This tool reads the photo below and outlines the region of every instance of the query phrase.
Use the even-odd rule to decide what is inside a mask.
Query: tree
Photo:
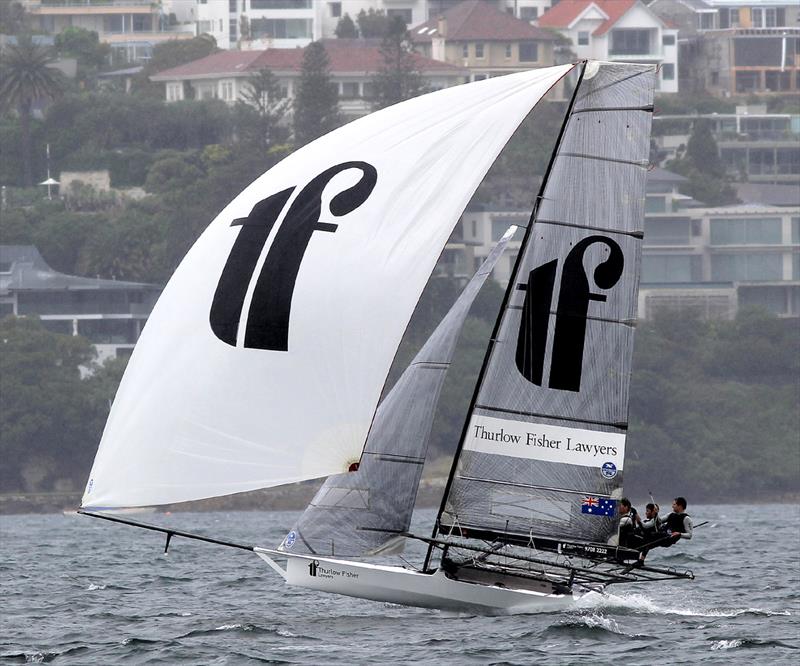
[[[0,467],[0,484],[4,490],[49,491],[55,482],[66,479],[79,484],[91,461],[91,455],[100,433],[91,431],[87,424],[90,407],[82,384],[80,368],[88,366],[94,359],[94,348],[83,338],[51,333],[37,319],[9,317],[0,321],[0,455],[4,463]]]
[[[346,13],[339,20],[336,27],[335,32],[336,37],[342,39],[354,39],[358,37],[358,30],[355,23],[349,15]]]
[[[383,40],[379,50],[382,57],[383,62],[374,80],[376,96],[372,107],[377,110],[422,94],[425,90],[421,74],[416,65],[413,52],[409,49],[408,33],[390,32]]]
[[[250,87],[246,88],[242,96],[245,103],[256,112],[256,141],[265,150],[282,138],[278,126],[288,110],[289,101],[287,97],[282,97],[282,91],[279,81],[269,69],[263,68],[247,80]],[[240,115],[246,116],[246,110],[240,109]]]
[[[367,11],[361,10],[357,16],[357,20],[361,37],[366,39],[371,38],[383,38],[390,34],[395,32],[404,33],[406,30],[406,24],[400,17],[396,16],[392,17],[388,16],[381,10],[376,11],[372,7]]]
[[[109,44],[100,43],[98,33],[78,27],[70,26],[55,37],[55,45],[58,55],[77,58],[78,78],[84,84],[95,79],[97,72],[107,65],[110,54],[110,48]]]
[[[296,145],[303,145],[336,128],[339,122],[337,86],[331,82],[329,60],[324,47],[320,42],[313,42],[305,48],[298,91],[294,103],[294,132]]]
[[[687,145],[685,156],[671,161],[667,164],[668,168],[687,177],[688,181],[683,188],[684,192],[698,200],[713,206],[733,203],[737,202],[736,193],[727,181],[724,166],[721,161],[717,144],[706,121],[697,120],[695,123]]]
[[[15,35],[20,34],[26,31],[28,20],[28,15],[20,1],[15,0],[11,2],[0,2],[0,34],[9,35]]]
[[[720,178],[724,176],[725,171],[720,159],[718,147],[711,131],[709,123],[704,120],[697,120],[694,124],[692,132],[688,141],[686,155],[693,167],[710,175]]]
[[[33,185],[31,145],[31,120],[35,102],[52,100],[63,91],[62,74],[49,66],[54,60],[54,55],[51,49],[36,45],[30,36],[20,36],[17,45],[8,46],[0,68],[0,103],[7,109],[17,110],[20,122],[20,136],[23,165],[24,184],[29,187]]]

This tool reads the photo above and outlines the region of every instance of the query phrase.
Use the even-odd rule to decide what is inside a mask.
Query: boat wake
[[[694,603],[690,600],[684,600],[678,605],[663,605],[641,593],[619,594],[590,592],[576,601],[576,608],[581,611],[611,611],[619,613],[651,615],[672,615],[694,617],[733,618],[743,616],[755,616],[766,617],[791,615],[790,611],[753,608],[738,609],[732,608],[704,608]]]

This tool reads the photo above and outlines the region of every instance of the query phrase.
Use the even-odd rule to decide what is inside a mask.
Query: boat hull
[[[427,608],[487,614],[504,614],[557,611],[570,607],[576,598],[571,594],[505,587],[455,580],[449,577],[440,569],[433,573],[423,573],[406,568],[335,559],[297,555],[257,548],[255,552],[277,570],[277,566],[272,558],[276,556],[287,558],[286,569],[279,571],[288,585],[371,600]]]

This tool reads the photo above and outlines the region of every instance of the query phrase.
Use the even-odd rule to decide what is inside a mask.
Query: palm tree
[[[35,101],[52,99],[59,95],[63,89],[60,72],[48,66],[54,61],[55,57],[51,49],[34,43],[30,36],[20,36],[17,44],[8,46],[3,56],[0,68],[0,105],[5,110],[17,110],[20,120],[24,186],[33,186],[33,178],[31,162],[31,138],[30,122]]]

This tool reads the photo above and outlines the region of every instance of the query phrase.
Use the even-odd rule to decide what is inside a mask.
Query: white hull
[[[571,606],[575,598],[572,594],[548,593],[534,590],[520,589],[459,581],[447,577],[441,569],[429,575],[405,568],[334,559],[291,554],[267,549],[256,548],[255,552],[283,577],[287,584],[321,591],[377,601],[429,608],[490,614],[498,614],[558,611]],[[285,571],[272,558],[276,557],[287,558]]]

